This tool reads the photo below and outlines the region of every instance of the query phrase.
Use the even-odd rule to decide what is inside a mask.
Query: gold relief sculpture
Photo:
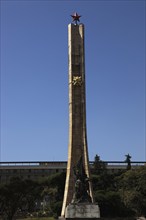
[[[82,84],[82,77],[80,76],[73,76],[73,78],[72,82],[74,86],[81,86]]]

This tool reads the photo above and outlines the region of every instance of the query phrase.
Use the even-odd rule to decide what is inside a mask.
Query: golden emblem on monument
[[[73,78],[72,82],[74,86],[81,86],[82,84],[82,77],[80,76],[73,76]]]

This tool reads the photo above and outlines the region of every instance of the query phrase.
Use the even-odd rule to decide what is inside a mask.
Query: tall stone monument
[[[100,216],[98,205],[94,205],[92,186],[91,187],[90,176],[89,163],[87,142],[86,121],[86,104],[85,81],[85,64],[84,41],[84,25],[80,23],[78,24],[80,17],[76,12],[72,17],[74,22],[68,25],[68,49],[69,71],[69,134],[68,157],[67,170],[65,187],[63,203],[62,208],[61,217],[68,219],[81,218],[88,218],[92,219],[99,218]]]

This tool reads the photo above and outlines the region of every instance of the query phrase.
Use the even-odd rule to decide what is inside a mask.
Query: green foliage
[[[99,158],[101,157],[96,154],[95,158],[94,159],[93,167],[92,171],[94,175],[95,174],[98,175],[104,172],[106,172],[106,164]]]
[[[63,198],[64,192],[65,181],[66,173],[64,172],[60,173],[57,173],[50,176],[42,183],[43,187],[44,187],[42,192],[42,196],[44,196],[48,195],[49,197],[50,202],[49,206],[50,210],[50,214],[56,218],[61,214],[61,210]]]
[[[49,200],[46,204],[46,206],[43,205],[43,211],[44,211],[50,215],[56,217],[61,214],[61,209],[64,191],[65,179],[66,173],[59,173],[51,175],[49,177],[45,179],[41,179],[41,181],[37,182],[27,179],[23,180],[18,177],[11,179],[10,183],[3,185],[0,186],[0,210],[2,214],[3,219],[12,220],[15,215],[17,214],[18,210],[27,210],[27,212],[32,213],[36,210],[36,201],[39,202],[44,201],[45,197]]]
[[[95,162],[96,166],[101,171],[99,172],[98,173],[96,169],[93,170],[91,179],[94,193],[95,193],[95,201],[98,202],[100,209],[102,218],[103,217],[114,217],[137,216],[146,215],[146,168],[145,166],[132,170],[128,170],[125,172],[120,172],[112,174],[110,174],[103,166],[101,169],[100,159],[101,158],[96,155],[95,159],[96,163]]]
[[[104,172],[99,175],[95,175],[95,174],[91,176],[91,179],[94,191],[99,190],[109,191],[110,190],[115,190],[116,188],[115,189],[115,184],[114,175],[106,172]]]
[[[54,220],[54,218],[52,217],[38,217],[36,218],[29,218],[21,219],[23,218],[17,220]]]
[[[103,217],[123,217],[127,216],[132,215],[131,210],[130,212],[121,200],[120,195],[118,192],[110,191],[106,192],[102,191],[96,191],[95,197],[95,201],[97,201],[99,205],[102,218]]]
[[[139,216],[140,215],[146,215],[146,167],[144,166],[136,169],[127,171],[126,173],[120,176],[119,186],[119,190],[121,197],[121,198],[125,205],[135,213],[135,215]]]
[[[100,172],[96,172],[96,168],[92,174],[91,179],[95,196],[95,200],[99,205],[102,217],[122,217],[137,216],[146,215],[146,166],[140,167],[136,169],[132,170],[132,169],[125,172],[120,172],[112,174],[108,172],[105,166],[102,166],[102,162],[98,156],[98,161],[100,161]],[[0,186],[0,209],[2,213],[2,219],[12,220],[15,215],[19,209],[25,208],[31,213],[33,213],[35,209],[35,201],[43,201],[44,197],[48,199],[48,202],[40,213],[40,218],[45,210],[48,216],[52,216],[56,219],[60,214],[62,205],[64,190],[66,173],[58,173],[49,176],[41,181],[37,182],[30,180],[23,180],[19,178],[13,178],[9,184],[3,185]]]
[[[66,173],[64,172],[60,173],[59,173],[52,175],[49,179],[49,183],[50,187],[57,188],[57,191],[56,200],[61,200],[63,199],[64,191],[65,181]]]
[[[51,203],[50,207],[51,205],[52,214],[53,212],[53,217],[56,219],[58,219],[58,215],[59,217],[61,213],[62,203],[62,201],[57,201],[59,202],[55,201],[57,202]]]
[[[18,210],[23,208],[24,206],[26,207],[27,205],[28,210],[31,210],[34,205],[35,200],[38,196],[39,195],[38,190],[36,195],[35,189],[38,185],[37,183],[31,180],[23,180],[19,178],[12,178],[10,182],[8,184],[0,186],[0,209],[4,220],[5,219],[11,220]]]

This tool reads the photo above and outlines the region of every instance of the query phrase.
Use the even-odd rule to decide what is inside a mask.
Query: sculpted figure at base
[[[77,164],[74,168],[74,173],[76,177],[75,188],[75,190],[71,204],[72,203],[91,203],[91,198],[89,194],[89,179],[86,174],[85,171],[84,166],[83,168],[82,155],[81,157]]]

